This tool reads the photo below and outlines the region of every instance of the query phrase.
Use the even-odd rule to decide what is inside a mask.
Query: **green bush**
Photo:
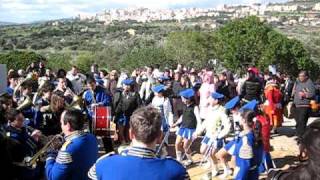
[[[16,70],[21,69],[25,69],[33,62],[44,61],[45,59],[44,57],[34,52],[20,51],[12,51],[8,53],[4,53],[0,54],[0,64],[6,64],[8,69],[14,69]]]

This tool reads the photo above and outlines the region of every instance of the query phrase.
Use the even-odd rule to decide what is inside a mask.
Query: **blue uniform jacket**
[[[235,142],[234,146],[235,146],[234,153],[236,157],[236,165],[239,169],[239,171],[236,176],[235,180],[258,180],[259,178],[258,166],[261,164],[262,158],[263,148],[261,144],[258,148],[254,146],[255,141],[255,137],[253,132],[252,131],[244,135],[241,135],[239,140]]]
[[[86,112],[89,116],[90,121],[92,118],[92,113],[90,105],[94,102],[104,106],[111,106],[112,99],[111,96],[106,93],[105,89],[99,86],[97,86],[94,93],[94,96],[90,90],[85,91],[83,95],[83,98],[87,107],[86,108]]]
[[[52,154],[48,157],[46,161],[45,172],[48,180],[83,180],[88,179],[87,173],[92,165],[94,164],[98,157],[98,147],[96,138],[92,134],[86,133],[79,131],[75,131],[74,133],[66,137],[66,141],[61,148],[58,153],[56,157]]]
[[[101,157],[97,162],[90,170],[88,174],[89,178],[93,179],[106,180],[171,180],[182,180],[189,179],[189,176],[186,170],[180,163],[175,160],[171,158],[167,158],[163,159],[157,158],[153,150],[143,148],[135,147],[129,147],[125,152],[120,155],[106,155]]]

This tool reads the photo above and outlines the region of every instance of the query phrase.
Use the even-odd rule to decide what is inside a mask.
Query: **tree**
[[[212,45],[213,44],[209,43],[212,37],[208,33],[197,31],[182,31],[178,32],[174,32],[170,33],[166,39],[164,46],[166,57],[177,63],[180,63],[188,65],[192,64],[197,67],[204,66],[208,60],[212,58]]]
[[[71,64],[72,58],[70,54],[66,54],[67,53],[63,54],[51,54],[47,55],[47,61],[46,66],[54,70],[63,69],[68,70],[69,68],[70,70],[72,65]]]
[[[302,69],[309,69],[311,68],[316,69],[318,68],[310,58],[309,52],[303,47],[302,43],[295,39],[290,39],[274,30],[256,17],[252,17],[254,16],[243,19],[234,20],[217,30],[214,34],[214,47],[215,57],[221,61],[225,67],[227,67],[233,70],[237,70],[241,67],[245,67],[249,65],[254,65],[263,70],[267,69],[268,65],[273,64],[277,66],[280,71],[295,75]],[[243,70],[246,68],[240,68]]]
[[[124,69],[132,70],[136,68],[151,65],[158,64],[163,67],[166,66],[174,64],[171,60],[167,59],[163,48],[155,47],[142,47],[140,48],[135,48],[125,55],[121,62],[121,67],[126,68]]]
[[[0,54],[0,64],[6,64],[9,70],[10,69],[14,69],[16,70],[21,69],[25,69],[33,62],[45,61],[46,59],[42,56],[34,52],[20,51],[9,51],[11,52],[7,53]]]

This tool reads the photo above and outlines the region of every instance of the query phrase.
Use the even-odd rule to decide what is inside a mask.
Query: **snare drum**
[[[102,106],[95,106],[94,108],[93,106],[92,125],[93,133],[98,136],[103,136],[101,137],[109,136],[113,136],[114,134],[116,129],[114,124],[112,121],[111,109],[110,107]]]

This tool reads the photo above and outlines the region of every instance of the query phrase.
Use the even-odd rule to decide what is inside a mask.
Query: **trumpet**
[[[47,142],[35,155],[31,157],[26,157],[24,160],[24,165],[28,167],[35,168],[38,162],[42,155],[46,153],[48,149],[55,145],[54,143],[57,143],[57,140],[60,144],[61,143],[64,141],[63,133],[61,133],[56,135],[53,138]]]

